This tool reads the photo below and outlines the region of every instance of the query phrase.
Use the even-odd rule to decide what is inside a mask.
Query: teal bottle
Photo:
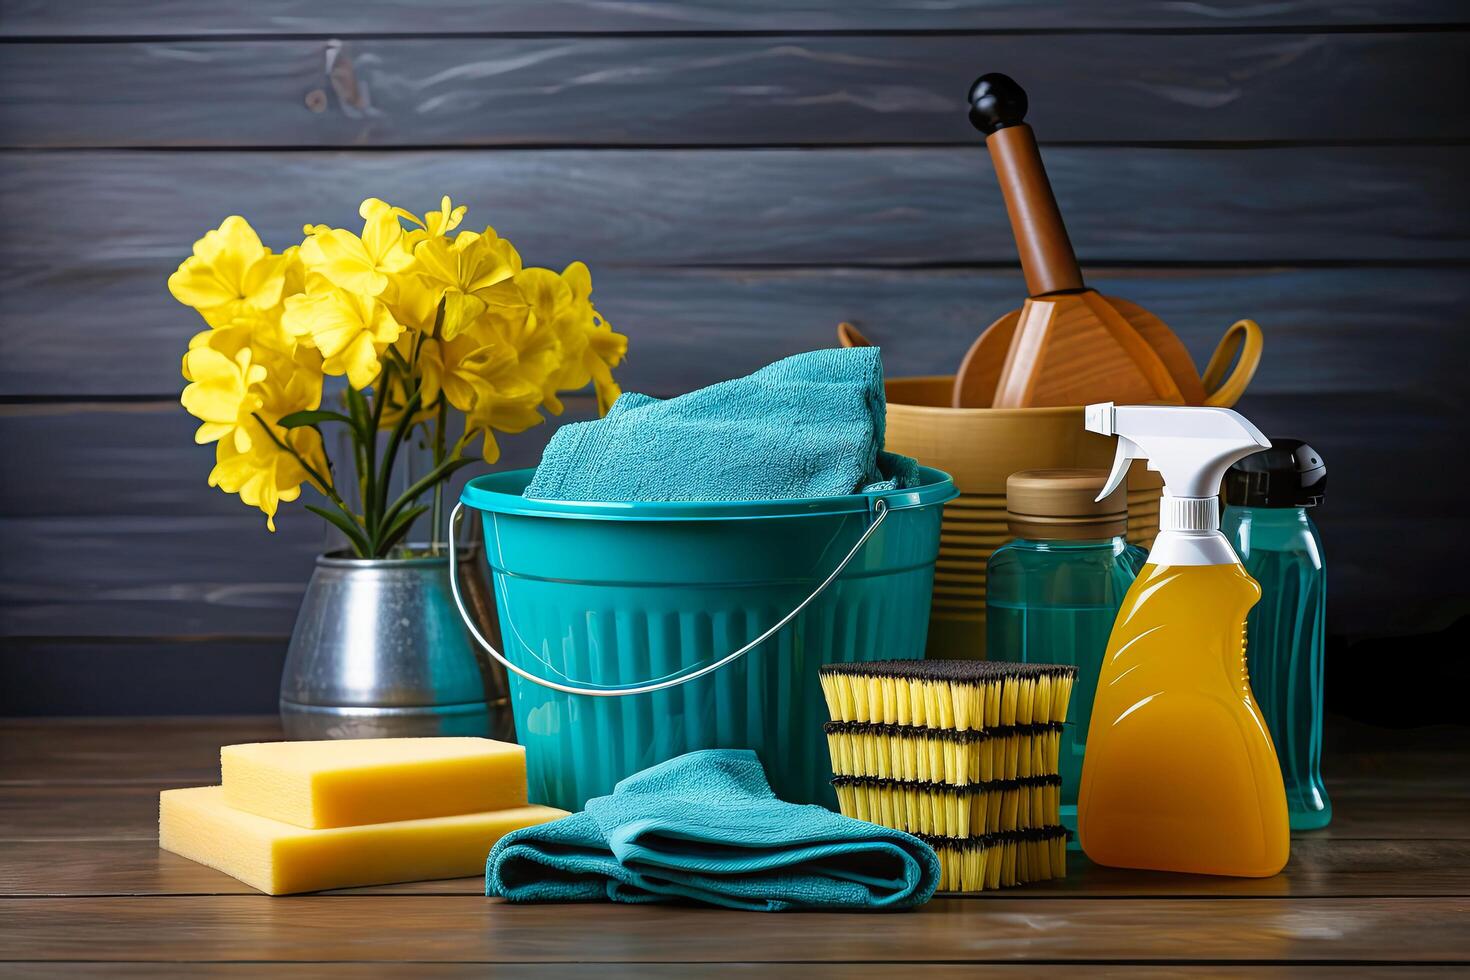
[[[1061,736],[1059,770],[1062,778],[1061,821],[1072,834],[1075,849],[1077,799],[1091,710],[1105,649],[1123,598],[1146,560],[1146,552],[1126,541],[1127,506],[1125,490],[1121,487],[1099,504],[1094,499],[1108,478],[1105,470],[1036,470],[1013,473],[1007,482],[1007,525],[1014,538],[993,553],[987,565],[987,659],[1074,665],[1079,669]]]
[[[1247,661],[1252,693],[1268,725],[1282,770],[1292,830],[1309,830],[1328,826],[1332,809],[1320,772],[1323,702],[1326,578],[1322,541],[1308,510],[1323,500],[1327,474],[1321,455],[1299,440],[1282,440],[1233,466],[1225,478],[1226,508],[1220,529],[1231,542],[1247,572],[1261,585],[1262,598],[1249,614],[1247,626]]]

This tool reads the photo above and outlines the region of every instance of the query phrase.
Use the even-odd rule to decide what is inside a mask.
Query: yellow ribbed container
[[[926,656],[933,658],[985,658],[985,610],[986,564],[991,554],[1011,537],[1006,524],[1006,477],[1019,470],[1075,467],[1110,468],[1117,441],[1085,431],[1083,407],[1008,409],[958,409],[949,407],[953,378],[949,376],[893,378],[886,383],[887,403],[886,448],[951,474],[962,496],[944,505],[940,550],[936,568]],[[1157,533],[1162,479],[1138,460],[1128,474],[1128,539],[1147,548]]]

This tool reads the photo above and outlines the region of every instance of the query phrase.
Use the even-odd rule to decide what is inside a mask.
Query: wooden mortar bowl
[[[986,563],[991,554],[1011,537],[1006,528],[1005,483],[1011,473],[1025,469],[1087,467],[1108,470],[1114,456],[1115,440],[1086,431],[1082,406],[1005,409],[950,408],[954,376],[892,378],[887,381],[886,448],[949,473],[962,495],[944,506],[940,553],[937,561],[926,656],[933,658],[983,658],[985,654],[985,605]],[[1157,533],[1162,480],[1137,460],[1128,475],[1128,540],[1147,547]]]

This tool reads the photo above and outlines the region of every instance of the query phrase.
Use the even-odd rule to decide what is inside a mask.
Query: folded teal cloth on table
[[[749,375],[665,400],[637,393],[623,394],[603,419],[565,425],[552,436],[525,497],[568,500],[653,501],[771,500],[828,496],[901,488],[918,484],[917,464],[909,458],[883,452],[886,403],[879,350],[873,347],[814,351],[785,358]]]
[[[763,911],[810,909],[905,909],[925,903],[933,894],[941,874],[937,855],[926,843],[911,835],[836,814],[819,806],[787,803],[776,798],[754,751],[714,748],[685,754],[620,781],[611,795],[590,799],[584,811],[561,820],[512,832],[495,844],[486,864],[486,893],[516,902],[608,901],[646,903],[688,899],[736,909]]]

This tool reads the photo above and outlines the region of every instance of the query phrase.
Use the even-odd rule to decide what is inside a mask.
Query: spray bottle
[[[1289,853],[1288,812],[1281,773],[1270,734],[1250,691],[1245,654],[1246,617],[1262,593],[1219,530],[1219,487],[1230,464],[1271,444],[1247,419],[1226,408],[1116,405],[1103,403],[1086,406],[1086,429],[1120,439],[1104,497],[1122,481],[1133,459],[1145,459],[1164,479],[1159,533],[1145,566],[1124,599],[1107,646],[1092,712],[1079,796],[1078,823],[1081,846],[1091,860],[1103,865],[1181,872],[1262,877],[1278,873]]]

